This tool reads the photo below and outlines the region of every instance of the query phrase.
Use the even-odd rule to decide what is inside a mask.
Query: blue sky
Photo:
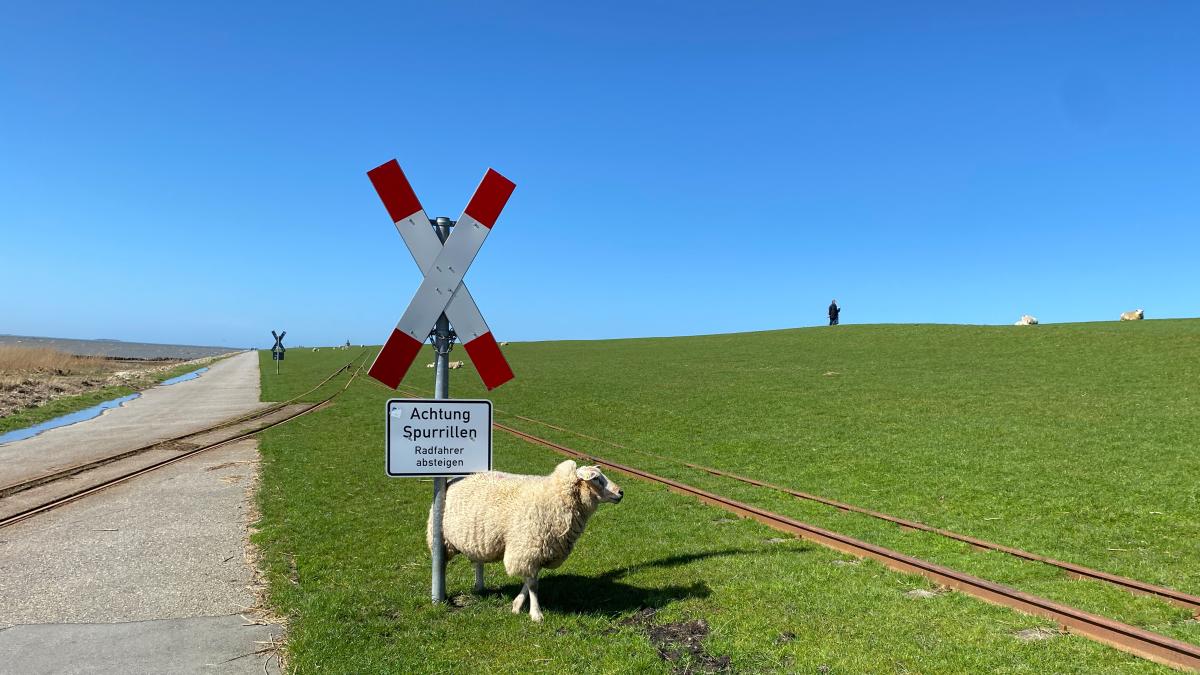
[[[1107,320],[1138,306],[1151,318],[1200,315],[1196,281],[1200,204],[1200,6],[1193,2],[933,3],[291,3],[270,8],[248,3],[39,3],[7,6],[0,32],[0,333],[269,347],[271,329],[287,329],[290,344],[383,341],[419,283],[419,275],[365,176],[367,169],[398,158],[430,214],[457,217],[487,166],[517,182],[517,190],[466,279],[499,340],[531,340],[733,332],[819,324],[833,296],[845,307],[843,322],[1010,323],[1026,312],[1046,322]]]

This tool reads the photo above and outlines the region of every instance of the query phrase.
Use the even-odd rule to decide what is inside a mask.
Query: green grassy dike
[[[23,429],[65,415],[94,406],[109,400],[129,395],[144,390],[122,385],[102,388],[82,394],[57,398],[37,407],[21,410],[0,419],[0,434],[19,429]],[[193,364],[183,364],[179,366],[154,375],[151,387],[167,379],[188,373],[203,367]]]
[[[1168,604],[1069,579],[1056,571],[712,477],[636,453],[640,449],[730,470],[1195,593],[1200,559],[1194,438],[1200,437],[1200,320],[1026,327],[854,326],[691,338],[515,344],[505,349],[519,378],[491,394],[503,423],[878,543],[1197,643],[1197,623]],[[1048,623],[951,592],[917,600],[904,594],[927,583],[799,541],[652,485],[616,476],[627,492],[622,504],[601,508],[563,569],[545,573],[541,594],[546,620],[542,626],[507,611],[518,585],[493,564],[483,598],[471,596],[471,567],[460,558],[448,568],[449,607],[428,603],[429,563],[423,537],[431,484],[384,476],[382,426],[387,390],[362,378],[334,406],[263,433],[260,544],[273,608],[289,618],[288,655],[293,672],[695,672],[727,666],[735,672],[1166,672],[1164,668],[1071,635],[1025,643],[1015,633]],[[298,394],[356,355],[357,351],[290,352],[278,377],[267,351],[262,354],[263,399],[282,400]],[[543,474],[562,458],[499,433],[495,437],[496,469]],[[710,631],[694,653],[632,618],[649,607],[656,625],[703,619]],[[453,372],[452,394],[463,399],[486,396],[471,368]],[[510,417],[513,412],[628,446],[623,449]],[[405,383],[429,393],[432,376],[420,359]],[[316,399],[345,383],[344,375],[310,397]]]

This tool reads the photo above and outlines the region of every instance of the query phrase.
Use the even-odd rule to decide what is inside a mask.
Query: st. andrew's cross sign
[[[514,375],[463,280],[466,273],[515,188],[515,184],[494,170],[487,171],[446,241],[442,243],[397,161],[392,160],[368,172],[368,176],[424,277],[412,300],[370,368],[369,375],[391,388],[396,388],[412,364],[439,317],[444,313],[464,346],[486,387],[491,390],[512,379]]]
[[[275,339],[275,343],[272,349],[273,360],[278,361],[284,360],[286,349],[282,344],[282,340],[286,334],[286,330],[279,334],[272,330],[272,335]]]

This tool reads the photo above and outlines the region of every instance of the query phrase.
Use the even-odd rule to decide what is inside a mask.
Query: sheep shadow
[[[618,580],[623,577],[642,570],[675,567],[713,557],[762,554],[762,550],[746,549],[728,549],[699,553],[675,555],[626,567],[615,568],[597,576],[587,575],[550,573],[540,579],[538,596],[542,606],[556,612],[616,617],[632,611],[650,608],[657,610],[677,601],[694,598],[707,598],[713,592],[703,580],[686,585],[676,584],[643,588]],[[521,583],[510,582],[497,589],[488,589],[485,594],[498,594],[510,599],[520,591]]]

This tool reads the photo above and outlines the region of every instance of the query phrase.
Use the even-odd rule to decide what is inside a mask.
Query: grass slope
[[[628,446],[736,471],[1130,576],[1199,592],[1195,468],[1200,320],[1034,327],[856,326],[689,338],[521,344],[505,348],[519,378],[491,395],[497,407]],[[385,389],[364,380],[351,387],[335,406],[264,434],[261,543],[274,606],[292,618],[289,651],[296,672],[578,671],[582,672],[663,671],[730,662],[737,671],[871,671],[1134,672],[1157,667],[1075,637],[1023,643],[1013,633],[1043,622],[952,593],[915,601],[903,593],[926,584],[871,563],[843,564],[843,556],[799,542],[771,543],[778,533],[655,487],[625,479],[626,501],[601,509],[566,566],[543,581],[544,626],[506,613],[517,584],[489,568],[489,595],[460,609],[428,606],[428,556],[422,541],[430,484],[384,477],[381,433]],[[1045,566],[1024,563],[690,471],[670,463],[500,414],[499,421],[895,548],[1197,642],[1196,622],[1168,605],[1068,579]],[[300,393],[354,355],[352,351],[291,352],[279,377],[263,353],[263,400],[281,400]],[[701,654],[653,641],[629,616],[656,607],[658,624],[704,619],[709,629]],[[497,469],[545,473],[560,457],[498,433]],[[464,398],[485,395],[470,369],[454,373],[451,393]],[[460,560],[450,565],[450,594],[466,594],[471,587],[470,567]],[[406,383],[430,391],[431,372],[416,367]]]

